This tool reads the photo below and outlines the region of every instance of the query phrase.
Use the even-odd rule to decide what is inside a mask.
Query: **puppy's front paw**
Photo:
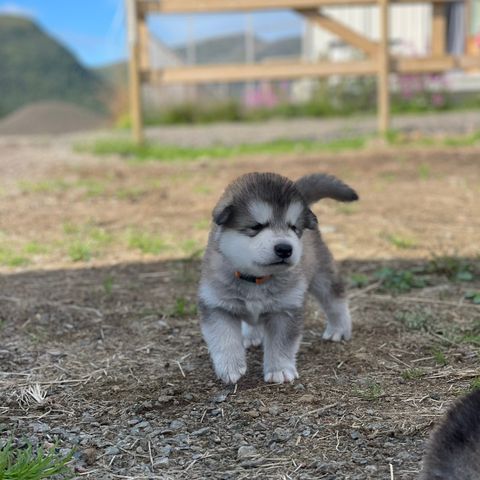
[[[285,367],[281,369],[273,371],[265,371],[264,381],[271,383],[286,383],[291,382],[299,377],[298,373],[294,365],[289,367]]]
[[[218,358],[214,360],[214,364],[215,370],[217,377],[227,384],[235,384],[246,372],[247,368],[245,358],[232,356],[228,357]]]
[[[242,321],[242,326],[243,346],[247,349],[252,346],[256,347],[261,345],[263,340],[264,334],[264,329],[263,325],[250,326]]]
[[[343,340],[347,340],[347,341],[351,339],[351,325],[347,324],[348,325],[339,325],[333,326],[329,324],[326,328],[322,336],[323,340],[328,340],[336,342]]]

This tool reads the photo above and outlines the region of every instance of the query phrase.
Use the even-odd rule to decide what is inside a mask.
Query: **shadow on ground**
[[[472,292],[479,292],[479,259],[443,258],[432,261],[350,261],[339,264],[349,283],[355,335],[351,343],[334,344],[321,341],[323,318],[313,303],[309,305],[304,337],[298,360],[300,380],[292,385],[266,385],[262,379],[260,350],[249,353],[249,371],[236,388],[223,386],[214,378],[207,351],[199,333],[195,302],[200,262],[193,260],[126,264],[97,268],[14,273],[0,277],[0,386],[0,433],[21,440],[26,438],[36,444],[59,442],[62,449],[75,448],[74,466],[78,474],[90,479],[131,478],[227,478],[370,479],[387,478],[392,464],[396,479],[416,478],[426,438],[432,426],[454,398],[473,387],[478,374],[478,348],[480,344],[480,308],[472,302]],[[27,389],[37,383],[44,398],[35,398]]]

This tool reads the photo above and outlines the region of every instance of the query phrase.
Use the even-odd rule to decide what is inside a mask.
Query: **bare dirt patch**
[[[479,375],[480,311],[466,294],[480,290],[478,207],[479,185],[478,150],[391,150],[303,157],[261,158],[168,165],[154,164],[131,165],[115,157],[107,160],[76,154],[59,145],[10,143],[0,145],[2,188],[0,224],[3,265],[0,280],[0,434],[41,444],[59,441],[61,449],[75,448],[74,468],[80,478],[103,479],[128,478],[229,478],[368,479],[389,478],[391,467],[397,479],[416,479],[427,434],[454,398],[468,390]],[[354,207],[326,202],[316,207],[324,234],[349,282],[355,334],[351,343],[333,344],[320,341],[324,318],[311,303],[298,363],[301,379],[292,385],[265,385],[261,376],[261,351],[249,353],[249,371],[235,389],[216,382],[196,320],[195,293],[199,270],[196,249],[203,246],[208,230],[209,212],[225,184],[242,171],[273,170],[295,177],[314,170],[335,173],[357,188],[362,200]],[[72,241],[88,246],[92,255],[75,260],[69,254]],[[26,390],[38,384],[46,399],[37,401]],[[23,256],[26,264],[10,266],[12,256]],[[431,262],[432,254],[457,256]],[[152,254],[161,239],[166,247]]]

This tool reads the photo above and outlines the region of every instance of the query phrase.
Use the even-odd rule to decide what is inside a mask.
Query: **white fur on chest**
[[[256,324],[263,313],[288,310],[294,308],[301,308],[304,302],[304,298],[306,294],[307,284],[304,279],[300,279],[295,287],[285,292],[273,296],[261,290],[249,292],[240,304],[236,303],[240,300],[237,296],[234,303],[230,303],[228,297],[224,297],[221,292],[215,290],[207,283],[202,283],[200,287],[200,297],[210,308],[220,308],[240,314],[242,309],[248,313],[251,318],[245,319],[248,323]]]
[[[264,302],[258,301],[246,301],[245,303],[245,307],[246,309],[250,314],[252,318],[250,319],[253,323],[257,323],[259,318],[261,314],[265,312],[265,306]]]

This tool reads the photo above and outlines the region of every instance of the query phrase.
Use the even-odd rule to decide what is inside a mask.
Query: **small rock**
[[[354,440],[358,440],[360,437],[361,436],[359,432],[357,431],[353,431],[350,433],[350,437]]]
[[[87,448],[82,452],[85,460],[86,465],[92,465],[95,463],[97,456],[97,450],[94,448]]]
[[[213,401],[216,403],[221,403],[225,401],[227,399],[229,392],[222,392],[218,394],[213,398]]]
[[[173,396],[169,395],[162,395],[158,397],[157,400],[158,403],[167,403],[173,400],[174,398]]]
[[[281,411],[280,407],[277,405],[272,405],[268,410],[271,415],[278,415]]]
[[[173,420],[170,424],[170,429],[175,430],[179,430],[185,428],[185,424],[183,421],[179,420]]]
[[[143,421],[135,425],[135,427],[140,429],[145,428],[150,426],[150,423],[147,421]]]
[[[154,465],[157,467],[162,468],[167,468],[169,465],[169,459],[168,457],[164,457],[162,458],[161,458],[157,461],[156,461]]]
[[[265,458],[261,457],[262,458],[246,459],[245,461],[241,462],[240,466],[244,468],[254,468],[266,463],[267,461]]]
[[[274,432],[273,437],[274,441],[280,442],[284,442],[290,439],[291,435],[289,431],[279,427],[274,430]]]
[[[369,465],[365,466],[365,471],[370,474],[376,473],[378,469],[377,468],[375,465]]]
[[[162,457],[166,457],[170,456],[170,455],[172,451],[172,447],[169,445],[165,445],[164,447],[160,448],[159,452]]]
[[[105,455],[109,455],[114,456],[112,455],[117,455],[120,453],[120,449],[118,447],[114,446],[109,446],[111,447],[106,448],[105,453]]]
[[[136,425],[141,422],[141,419],[139,418],[133,418],[127,421],[128,425],[132,426]]]
[[[300,402],[305,403],[313,403],[315,400],[315,396],[311,394],[303,394],[299,399]]]
[[[196,436],[201,436],[207,434],[210,430],[210,428],[209,427],[205,427],[191,433],[191,435]]]
[[[50,427],[46,424],[42,422],[36,422],[34,423],[33,424],[33,431],[36,433],[44,433],[50,430]]]
[[[254,456],[256,454],[256,450],[254,446],[247,445],[245,446],[241,446],[238,450],[237,455],[237,459],[241,460],[247,458]]]
[[[252,418],[256,418],[260,416],[259,412],[255,410],[250,410],[244,413],[247,413],[245,414]]]

